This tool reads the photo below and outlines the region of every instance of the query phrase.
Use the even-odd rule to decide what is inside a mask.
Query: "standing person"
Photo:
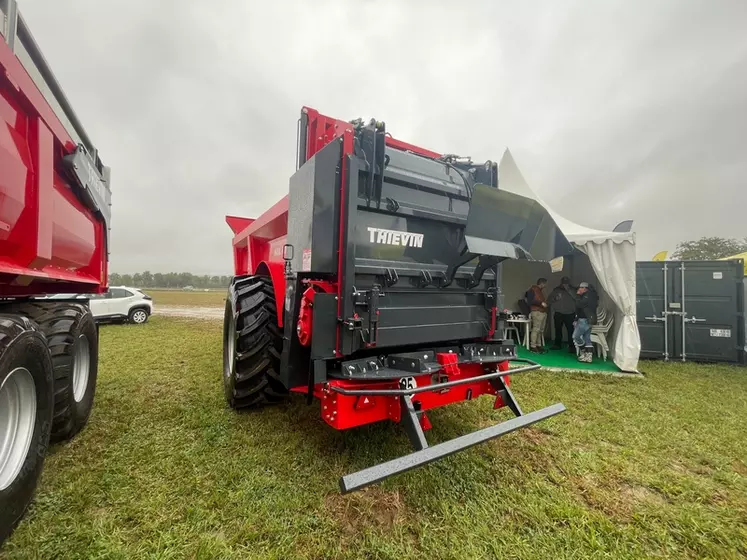
[[[556,350],[560,350],[562,346],[563,332],[564,327],[567,334],[568,353],[576,353],[575,345],[573,341],[574,321],[576,317],[576,296],[571,285],[571,279],[565,275],[561,280],[561,282],[551,293],[549,299],[550,306],[553,312],[555,337],[552,349]]]
[[[588,283],[582,282],[577,290],[576,309],[576,314],[577,318],[573,336],[574,343],[579,350],[578,360],[582,362],[591,363],[593,354],[593,348],[591,342],[591,331],[592,325],[596,323],[596,317],[598,301],[598,295],[594,289],[592,289]]]
[[[530,351],[537,353],[541,353],[545,351],[542,343],[542,337],[546,325],[548,305],[543,291],[547,283],[546,278],[539,278],[536,284],[529,289],[526,294],[527,303],[530,307]]]

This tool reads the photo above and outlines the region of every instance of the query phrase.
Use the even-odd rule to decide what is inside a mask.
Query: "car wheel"
[[[134,309],[130,312],[129,317],[129,322],[136,324],[143,324],[147,322],[149,316],[147,311],[141,308],[137,308],[139,309]]]

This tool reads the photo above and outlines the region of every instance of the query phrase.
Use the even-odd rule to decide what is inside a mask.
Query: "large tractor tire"
[[[54,417],[52,426],[51,441],[56,442],[67,440],[76,435],[87,423],[93,406],[98,370],[98,330],[89,308],[84,304],[69,302],[46,302],[38,301],[13,305],[13,310],[32,319],[46,337],[54,371]]]
[[[248,408],[285,401],[289,392],[279,378],[280,356],[282,349],[282,333],[278,325],[276,304],[270,278],[262,276],[236,277],[229,288],[224,319],[223,362],[223,379],[225,396],[229,406],[235,409]]]
[[[7,538],[18,523],[32,500],[43,465],[50,438],[54,401],[52,360],[44,336],[32,322],[21,316],[2,314],[0,318],[0,545]]]

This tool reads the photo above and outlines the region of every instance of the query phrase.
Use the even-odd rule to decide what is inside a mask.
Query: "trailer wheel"
[[[33,497],[49,443],[54,404],[53,369],[45,338],[32,322],[22,316],[0,315],[0,545],[8,537],[22,517]]]
[[[229,288],[224,317],[223,372],[224,393],[229,406],[234,409],[254,407],[284,401],[289,393],[279,378],[280,355],[282,348],[282,334],[277,322],[277,312],[273,289],[269,277],[249,276],[236,279]]]
[[[13,306],[15,310],[35,321],[46,338],[52,361],[54,372],[54,417],[52,427],[51,442],[58,442],[72,438],[86,425],[93,405],[98,369],[98,331],[93,317],[87,305],[69,302],[34,302]]]

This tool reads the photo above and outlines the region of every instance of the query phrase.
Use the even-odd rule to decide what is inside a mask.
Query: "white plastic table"
[[[529,325],[531,319],[524,317],[522,318],[512,318],[506,320],[507,324],[512,324],[516,327],[520,334],[520,336],[523,331],[523,338],[524,340],[523,345],[528,349],[530,348]],[[504,335],[504,339],[505,337],[508,335]]]

